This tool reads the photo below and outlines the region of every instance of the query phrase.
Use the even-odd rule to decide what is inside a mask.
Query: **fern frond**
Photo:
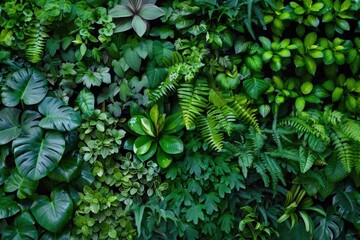
[[[256,131],[260,134],[262,134],[258,121],[254,113],[257,111],[254,109],[252,109],[245,105],[241,103],[237,97],[233,97],[232,100],[232,107],[236,113],[238,119],[243,122],[243,123],[252,125]]]
[[[253,165],[256,171],[261,177],[264,183],[265,188],[266,187],[269,187],[270,183],[270,179],[266,172],[266,168],[264,164],[261,162],[255,162],[254,165]]]
[[[29,39],[26,40],[26,56],[29,61],[33,63],[37,63],[41,60],[41,56],[43,52],[45,46],[46,40],[49,36],[46,32],[48,31],[44,25],[43,23],[39,22],[34,26],[30,28],[28,33]]]
[[[164,66],[166,67],[170,67],[177,64],[182,63],[183,63],[187,60],[177,51],[173,51],[171,56],[170,59],[164,59]]]
[[[223,136],[218,129],[216,125],[216,121],[210,116],[204,117],[205,116],[200,116],[196,119],[198,119],[197,123],[200,130],[201,135],[205,142],[207,142],[211,148],[217,151],[221,151],[221,150],[223,146],[222,140],[223,142]]]
[[[271,177],[272,186],[274,191],[276,191],[278,186],[278,182],[280,181],[284,184],[282,185],[286,185],[283,173],[281,168],[277,161],[273,158],[268,155],[264,154],[262,154],[261,157],[269,174]]]
[[[335,131],[331,133],[330,137],[331,139],[335,149],[334,149],[336,153],[338,158],[347,172],[351,172],[351,170],[353,166],[353,148],[350,139],[347,138],[345,134],[340,131],[335,129]]]
[[[184,83],[179,85],[178,92],[179,104],[181,108],[184,121],[187,130],[194,130],[196,125],[195,122],[196,117],[200,115],[206,109],[208,105],[208,101],[209,87],[206,79],[198,79],[192,83]]]
[[[298,162],[299,160],[299,154],[298,150],[294,149],[290,150],[290,148],[286,149],[280,150],[270,151],[272,152],[266,152],[267,155],[277,158],[281,158],[289,160]]]
[[[225,105],[224,107],[218,108],[214,106],[211,106],[208,111],[208,116],[212,117],[213,118],[217,121],[219,126],[230,136],[233,129],[233,125],[232,123],[236,121],[236,117],[234,112],[233,109]]]
[[[357,142],[360,142],[360,125],[357,121],[350,119],[345,122],[345,123],[340,125],[340,128],[341,130],[348,138]]]

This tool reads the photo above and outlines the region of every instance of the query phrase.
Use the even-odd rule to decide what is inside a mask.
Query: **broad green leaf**
[[[168,154],[164,152],[161,148],[158,148],[157,153],[157,161],[158,165],[162,168],[166,168],[170,165],[172,161],[172,157]]]
[[[131,130],[140,135],[147,135],[147,134],[144,130],[142,126],[141,120],[145,118],[144,116],[138,115],[133,117],[129,120],[128,125],[129,126]]]
[[[160,113],[159,112],[158,105],[156,104],[151,108],[150,113],[150,118],[152,122],[153,122],[155,126],[158,125],[158,121]]]
[[[343,231],[344,225],[344,223],[340,216],[333,214],[327,214],[327,216],[316,216],[314,220],[314,225],[318,227],[315,228],[314,235],[314,239],[318,239],[327,240],[337,239]]]
[[[132,20],[132,27],[135,31],[138,36],[142,37],[145,33],[147,29],[147,22],[142,17],[138,15],[134,15],[133,19]]]
[[[319,50],[311,50],[310,52],[309,50],[309,55],[313,58],[322,58],[323,56],[323,52]]]
[[[243,83],[243,85],[247,94],[252,98],[254,99],[258,99],[262,93],[263,94],[269,87],[269,82],[265,80],[256,78],[249,78],[251,79],[246,79]]]
[[[144,154],[140,155],[136,155],[141,161],[145,161],[151,158],[156,152],[158,147],[158,143],[154,141],[152,143],[151,141],[151,146],[149,150]]]
[[[175,133],[179,131],[184,127],[184,123],[183,118],[181,112],[178,112],[166,117],[165,122],[165,127],[164,125],[163,133],[170,134]]]
[[[167,41],[166,42],[154,41],[153,44],[153,55],[156,61],[159,65],[163,65],[166,61],[171,59],[174,47],[172,43]]]
[[[141,58],[135,50],[130,48],[125,49],[124,54],[124,58],[125,62],[129,65],[130,68],[137,72],[139,71],[141,64]]]
[[[160,17],[164,15],[165,13],[162,9],[152,4],[143,4],[141,10],[140,8],[139,15],[144,19],[149,20],[153,20]]]
[[[316,69],[317,69],[317,65],[314,59],[313,59],[309,57],[305,56],[304,58],[305,62],[305,66],[307,70],[310,74],[315,75]]]
[[[135,221],[137,227],[138,237],[140,237],[141,233],[141,224],[144,214],[145,206],[143,205],[137,206],[139,205],[134,205],[134,209]]]
[[[67,240],[71,239],[71,231],[68,229],[61,231],[61,233],[52,233],[48,232],[44,233],[40,239],[41,240]]]
[[[20,207],[16,201],[15,201],[11,198],[7,196],[4,196],[0,197],[0,219],[7,218],[14,215],[20,211],[21,210]]]
[[[253,56],[249,56],[245,58],[245,63],[248,68],[254,71],[259,72],[261,71],[263,66],[262,57],[258,56],[259,55],[255,55]]]
[[[317,39],[317,34],[314,32],[312,32],[310,33],[305,36],[304,43],[305,47],[308,48],[313,45],[314,45]]]
[[[21,116],[21,123],[22,133],[25,134],[31,134],[31,133],[34,129],[36,130],[39,126],[40,119],[43,117],[38,113],[39,112],[28,110],[27,110],[23,112]]]
[[[155,139],[149,136],[139,136],[135,141],[133,147],[134,153],[137,155],[142,155],[148,152],[151,146],[151,144],[154,140]]]
[[[40,104],[38,107],[39,112],[45,117],[40,121],[39,126],[45,129],[51,129],[61,131],[70,131],[75,129],[80,126],[81,122],[81,117],[79,112],[75,112],[71,107],[67,106],[59,99],[51,97],[46,97]]]
[[[325,65],[329,65],[333,63],[335,61],[333,53],[330,49],[325,49],[323,53],[323,61]]]
[[[155,62],[148,64],[146,74],[149,82],[149,86],[150,88],[154,88],[158,86],[166,77],[167,76],[167,72],[165,68],[161,68],[155,67],[155,64],[152,64]]]
[[[15,240],[32,240],[30,239],[37,240],[38,238],[38,232],[35,226],[35,222],[33,218],[29,212],[25,211],[18,215],[15,219],[13,225],[14,226],[7,226],[2,233],[2,240],[12,239]]]
[[[202,220],[204,220],[204,215],[202,211],[203,210],[203,206],[200,204],[192,204],[192,206],[186,210],[185,217],[187,222],[193,222],[194,224],[198,224],[199,219]]]
[[[171,29],[171,28],[164,26],[160,27],[156,27],[152,28],[149,34],[151,35],[149,36],[160,37],[160,39],[174,38],[174,30]]]
[[[50,199],[46,196],[40,196],[35,199],[30,209],[36,220],[42,227],[51,232],[60,232],[66,225],[71,219],[72,214],[73,210],[73,205],[74,205],[70,196],[66,191],[58,189],[54,189],[51,194]]]
[[[20,199],[24,199],[31,196],[36,190],[38,185],[38,181],[34,181],[26,178],[20,175],[17,169],[14,169],[12,173],[7,179],[5,182],[4,187],[4,191],[7,192],[12,192],[17,191],[17,197]]]
[[[153,136],[151,137],[156,137],[155,134],[156,136],[155,128],[152,122],[147,118],[141,118],[141,125],[143,129],[147,134],[148,135]]]
[[[40,179],[44,177],[57,166],[65,150],[65,142],[64,138],[60,133],[56,132],[48,132],[44,135],[42,130],[39,128],[33,131],[30,135],[24,135],[14,140],[12,145],[14,154],[15,160],[16,165],[19,171],[23,176],[35,181]]]
[[[260,35],[259,40],[262,44],[263,48],[267,51],[270,51],[271,49],[271,41],[267,38],[263,36],[261,36]]]
[[[79,176],[81,172],[81,167],[80,169],[81,163],[81,157],[79,156],[70,157],[72,156],[66,156],[68,157],[65,157],[60,161],[58,165],[53,171],[49,173],[48,177],[56,181],[69,183],[73,180],[78,176]]]
[[[184,147],[183,143],[180,138],[176,136],[164,135],[160,137],[159,143],[162,149],[165,153],[172,154],[178,154],[183,152],[184,151]]]
[[[43,74],[36,70],[31,68],[24,68],[14,73],[13,73],[12,77],[6,81],[5,85],[3,86],[1,95],[3,104],[8,107],[13,107],[17,105],[22,101],[27,105],[31,105],[39,103],[44,98],[48,91],[48,84],[47,80]]]
[[[13,108],[5,108],[0,111],[0,145],[3,145],[8,143],[15,139],[20,135],[22,131],[19,120],[21,111],[19,109]]]
[[[94,94],[87,88],[85,88],[81,90],[76,100],[76,102],[78,105],[82,113],[86,116],[91,116],[94,111],[95,107],[95,99]]]
[[[132,27],[132,20],[131,18],[129,19],[125,19],[118,22],[114,30],[114,33],[124,32],[131,29]]]
[[[118,18],[129,17],[133,16],[135,14],[126,6],[122,5],[118,4],[120,5],[117,5],[113,8],[109,10],[109,15],[114,18]]]

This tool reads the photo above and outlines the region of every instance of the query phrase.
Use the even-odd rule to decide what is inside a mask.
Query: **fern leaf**
[[[308,171],[312,166],[314,163],[316,159],[316,156],[310,152],[311,153],[306,153],[306,152],[305,148],[301,147],[299,149],[299,157],[300,169],[302,173],[304,173]]]
[[[216,126],[216,121],[210,116],[205,117],[203,116],[199,116],[198,119],[198,126],[200,130],[201,135],[205,142],[209,144],[211,148],[217,151],[221,151],[221,150],[223,146],[222,140],[223,142],[223,135],[221,134]]]
[[[237,97],[234,97],[232,100],[232,107],[236,113],[239,120],[246,124],[251,124],[254,128],[259,134],[262,134],[259,125],[258,121],[254,113],[256,110],[248,107],[241,103]]]
[[[46,34],[47,30],[44,25],[40,22],[30,29],[28,33],[29,38],[26,42],[26,56],[29,61],[33,63],[37,63],[41,60],[41,56],[43,52],[45,46],[46,40],[49,37],[47,33]]]
[[[351,172],[351,170],[353,166],[353,149],[351,145],[351,141],[345,136],[345,134],[338,130],[335,130],[330,136],[330,137],[335,148],[335,151],[343,166],[347,172]]]
[[[270,181],[269,177],[266,172],[266,168],[264,164],[260,162],[259,164],[259,162],[255,162],[254,165],[254,167],[257,173],[261,176],[264,183],[265,188],[266,187],[269,187],[270,183]]]
[[[194,130],[196,125],[195,122],[196,117],[200,115],[207,108],[208,104],[207,97],[209,93],[209,87],[207,81],[204,79],[198,79],[193,83],[184,83],[179,85],[178,92],[179,104],[181,108],[185,125],[188,130]]]
[[[276,159],[273,158],[263,153],[261,157],[265,164],[266,168],[269,173],[271,177],[273,190],[276,191],[277,189],[279,180],[286,186],[285,181],[282,170]]]
[[[324,170],[325,175],[329,181],[335,183],[339,182],[344,179],[349,175],[349,173],[344,167],[341,162],[336,157],[332,157],[328,163]]]
[[[349,119],[351,120],[346,121],[346,123],[345,124],[341,124],[340,127],[341,130],[348,138],[357,142],[360,142],[360,125],[357,121],[353,120]]]
[[[223,128],[227,134],[230,135],[233,129],[233,124],[231,123],[235,122],[236,118],[235,114],[232,108],[229,107],[225,105],[221,108],[217,108],[214,106],[210,107],[208,111],[208,116],[209,116],[215,119],[218,123],[222,130]]]

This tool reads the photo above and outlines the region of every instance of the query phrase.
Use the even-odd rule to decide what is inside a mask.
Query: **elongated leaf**
[[[39,196],[33,203],[30,209],[36,220],[42,227],[51,232],[60,232],[66,224],[70,221],[73,209],[73,204],[72,200],[70,196],[67,192],[63,190],[55,189],[51,194],[50,200],[47,196]]]
[[[17,197],[20,199],[24,199],[27,197],[32,196],[32,195],[35,191],[38,185],[38,181],[34,181],[26,178],[20,175],[17,169],[15,169],[5,182],[4,187],[4,191],[7,192],[12,192],[17,191]]]
[[[65,150],[65,141],[63,137],[60,133],[54,132],[47,132],[43,137],[43,131],[39,128],[33,131],[31,135],[24,135],[13,141],[12,147],[14,152],[15,160],[16,165],[21,175],[35,181],[40,179],[44,177],[57,166]]]
[[[39,103],[44,98],[48,91],[48,83],[44,75],[34,69],[30,68],[25,68],[13,73],[12,78],[7,81],[2,90],[3,90],[1,94],[2,98],[2,102],[5,106],[9,107],[13,107],[17,105],[22,101],[27,105],[31,105]]]
[[[269,82],[265,80],[256,78],[252,78],[245,80],[243,83],[243,85],[247,94],[252,98],[254,99],[258,99],[260,95],[266,91],[269,87]]]
[[[45,116],[40,122],[39,126],[46,129],[52,129],[60,131],[70,131],[76,129],[81,123],[81,117],[79,112],[75,112],[71,107],[66,106],[64,102],[56,98],[50,97],[46,97],[40,104],[38,107],[39,112]]]
[[[5,108],[0,111],[0,145],[3,145],[9,143],[20,135],[22,131],[20,126],[19,119],[21,111],[19,109],[13,108]]]
[[[83,114],[87,116],[91,116],[94,111],[95,107],[95,99],[94,94],[87,88],[83,88],[85,89],[81,90],[76,100],[76,102],[79,106],[79,107]]]
[[[139,12],[139,15],[144,19],[149,20],[153,20],[160,17],[164,15],[165,13],[162,9],[152,4],[144,4]]]
[[[145,33],[147,28],[147,24],[146,20],[145,20],[141,17],[139,15],[135,15],[132,20],[132,28],[134,29],[138,36],[142,37]]]
[[[113,17],[113,18],[117,18],[130,17],[134,15],[134,14],[127,6],[121,5],[116,5],[115,7],[110,10],[109,11],[109,15]]]
[[[160,138],[160,139],[159,143],[164,152],[170,154],[178,154],[183,152],[184,151],[184,147],[183,143],[180,138],[176,136],[164,135]]]

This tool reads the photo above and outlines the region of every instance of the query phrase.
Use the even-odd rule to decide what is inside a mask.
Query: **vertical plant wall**
[[[0,239],[289,239],[354,240],[360,237],[360,36],[360,3],[356,0],[184,0],[166,1],[146,0],[22,0],[7,0],[0,4]]]

